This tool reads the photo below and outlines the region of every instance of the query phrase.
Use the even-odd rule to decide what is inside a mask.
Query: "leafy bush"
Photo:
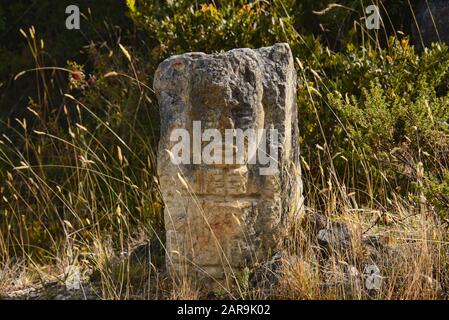
[[[294,0],[282,1],[277,0],[270,2],[226,1],[199,1],[194,3],[190,1],[128,1],[128,5],[130,9],[131,15],[139,26],[146,30],[149,38],[149,43],[154,44],[153,54],[160,56],[188,51],[202,51],[209,52],[227,50],[237,47],[258,47],[270,44],[274,42],[288,41],[294,37],[295,33],[292,27],[292,18],[287,14],[293,10]]]
[[[406,39],[399,41],[391,39],[390,47],[381,51],[374,49],[360,50],[350,47],[346,53],[338,54],[337,63],[334,67],[342,73],[326,80],[334,92],[329,93],[325,100],[336,112],[342,126],[335,124],[333,149],[339,151],[347,158],[352,158],[356,149],[358,156],[357,161],[367,161],[372,172],[377,172],[376,185],[389,184],[390,188],[380,191],[371,190],[379,194],[387,192],[392,187],[403,193],[420,191],[424,193],[429,200],[435,204],[441,215],[446,215],[449,203],[447,189],[441,188],[438,192],[432,187],[436,182],[440,187],[447,183],[447,173],[449,153],[449,100],[448,91],[449,69],[449,52],[447,46],[435,45],[421,55],[417,55]],[[362,166],[359,166],[358,178],[360,183],[364,183]]]

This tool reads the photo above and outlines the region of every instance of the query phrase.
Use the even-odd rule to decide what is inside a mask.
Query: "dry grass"
[[[312,236],[317,232],[306,228],[300,231],[306,234],[298,240],[302,247],[297,259],[289,259],[285,265],[279,293],[281,297],[292,299],[436,299],[445,298],[447,293],[444,287],[447,265],[446,261],[448,246],[446,229],[427,216],[416,212],[413,207],[401,207],[394,215],[394,221],[383,222],[379,211],[367,209],[350,210],[334,215],[334,219],[344,223],[352,229],[353,238],[347,250],[333,247],[329,249],[329,256],[323,259],[318,241]],[[381,277],[379,290],[367,290],[368,275],[364,273],[365,268],[374,265],[379,268]],[[373,245],[368,244],[369,239],[381,242]]]
[[[132,221],[139,208],[130,208],[123,195],[134,198],[137,204],[148,202],[149,193],[145,185],[125,175],[124,170],[113,176],[100,152],[84,140],[86,136],[96,139],[88,130],[80,125],[73,128],[75,135],[72,141],[62,140],[48,133],[36,134],[51,141],[56,139],[69,148],[69,153],[79,154],[79,165],[70,168],[54,166],[68,171],[75,178],[74,185],[54,185],[51,179],[45,175],[44,165],[32,166],[26,155],[17,149],[13,149],[22,161],[21,167],[10,163],[15,171],[6,173],[9,178],[6,182],[10,196],[3,199],[4,215],[18,228],[16,233],[4,233],[0,234],[1,252],[0,294],[5,296],[22,289],[55,281],[64,284],[67,267],[75,265],[80,268],[83,277],[96,285],[90,296],[107,299],[139,299],[143,298],[194,299],[205,297],[191,286],[188,278],[175,281],[165,274],[163,265],[151,254],[148,261],[137,263],[129,253],[154,231],[141,220]],[[328,168],[323,168],[322,180],[329,181],[323,190],[306,169],[303,177],[307,190],[305,219],[295,222],[281,259],[278,284],[269,290],[251,289],[216,293],[215,297],[289,299],[430,299],[445,298],[447,294],[447,257],[448,249],[447,230],[427,206],[412,204],[397,195],[385,206],[360,207],[353,194],[344,191],[349,189],[335,178],[327,179],[323,172],[333,172]],[[33,228],[26,223],[27,216],[18,213],[31,211],[42,221],[54,217],[53,212],[60,212],[62,202],[64,210],[58,224],[63,232],[63,237],[53,238],[51,230],[44,230],[42,235],[52,240],[44,251],[33,251]],[[345,249],[330,246],[325,250],[318,240],[319,229],[332,223],[345,224],[350,231],[351,239]],[[381,274],[381,286],[379,290],[367,290],[364,268],[373,264],[379,267]],[[327,219],[326,225],[317,226],[316,219]],[[104,219],[115,224],[105,228],[101,226]],[[38,153],[30,140],[27,151]],[[372,238],[381,243],[373,246],[365,242]],[[101,194],[95,186],[102,183],[106,188]],[[142,180],[148,183],[155,177],[149,174]],[[109,197],[108,207],[104,207],[103,197]],[[163,239],[152,239],[163,246]],[[120,188],[112,183],[119,179]],[[4,147],[8,139],[4,136]],[[32,202],[27,195],[32,195]]]

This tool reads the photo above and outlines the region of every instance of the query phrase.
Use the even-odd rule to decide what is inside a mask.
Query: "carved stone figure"
[[[299,156],[296,96],[296,74],[291,50],[287,44],[277,44],[273,46],[255,50],[249,49],[235,49],[228,52],[215,54],[189,53],[171,57],[161,63],[155,73],[154,88],[159,101],[161,118],[161,134],[158,155],[158,177],[165,205],[164,215],[166,232],[167,267],[176,276],[188,276],[202,285],[231,287],[237,280],[241,271],[272,256],[287,235],[289,222],[299,217],[303,201]]]

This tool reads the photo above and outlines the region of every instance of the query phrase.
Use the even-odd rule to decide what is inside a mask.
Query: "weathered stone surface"
[[[333,251],[344,252],[351,249],[353,237],[349,229],[346,224],[337,222],[330,222],[327,228],[319,230],[317,237],[318,239],[318,243],[329,253]]]
[[[238,279],[238,273],[246,267],[272,256],[286,235],[290,219],[299,217],[302,206],[302,189],[299,156],[296,98],[296,74],[290,47],[286,44],[277,44],[271,47],[256,49],[237,49],[217,54],[189,53],[169,58],[161,63],[155,74],[154,87],[160,105],[161,123],[161,134],[158,155],[158,175],[165,206],[164,212],[166,233],[167,265],[174,275],[182,276],[186,274],[206,285],[218,283],[229,288]],[[218,129],[225,138],[225,129],[276,129],[278,133],[278,154],[277,173],[264,175],[262,170],[268,166],[248,161],[256,154],[245,144],[245,161],[241,164],[198,163],[194,156],[194,121],[200,121],[202,129]],[[174,129],[187,129],[190,142],[190,163],[173,164],[173,148],[180,140],[171,141],[170,137]],[[255,141],[259,149],[264,143],[263,137],[258,133]],[[236,152],[240,149],[228,144],[223,147],[223,155],[229,146]],[[275,137],[268,135],[265,145],[275,141]],[[208,143],[201,142],[200,147],[204,149]]]
[[[414,42],[421,50],[423,45],[428,48],[432,42],[441,41],[449,44],[449,27],[447,21],[449,14],[449,0],[432,0],[422,1],[422,0],[417,3],[415,10],[416,22],[412,21],[413,29],[413,36]]]

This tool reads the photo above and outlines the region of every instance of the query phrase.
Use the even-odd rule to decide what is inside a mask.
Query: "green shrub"
[[[360,50],[350,47],[346,52],[338,54],[335,70],[341,71],[324,81],[335,91],[328,94],[324,100],[336,112],[340,123],[326,124],[334,127],[332,149],[340,152],[347,158],[353,158],[355,150],[357,155],[356,162],[364,161],[368,163],[372,172],[377,172],[370,193],[388,194],[392,187],[403,194],[421,192],[439,208],[439,213],[445,215],[447,211],[447,190],[443,187],[436,189],[433,185],[443,186],[447,181],[447,169],[449,153],[449,101],[448,90],[449,68],[449,54],[448,47],[443,45],[435,45],[421,55],[417,55],[406,39],[399,41],[391,39],[389,48],[381,50],[370,48]],[[358,189],[369,184],[364,177],[362,165],[357,165]],[[390,185],[379,191],[377,185]]]
[[[292,28],[293,18],[289,15],[296,1],[291,0],[283,1],[277,0],[269,2],[233,1],[224,0],[212,2],[208,1],[139,1],[127,0],[131,15],[139,26],[146,31],[149,38],[149,43],[154,45],[153,52],[157,57],[163,57],[172,54],[188,51],[199,51],[210,52],[228,50],[237,47],[258,47],[270,44],[274,42],[288,42],[296,36]]]

